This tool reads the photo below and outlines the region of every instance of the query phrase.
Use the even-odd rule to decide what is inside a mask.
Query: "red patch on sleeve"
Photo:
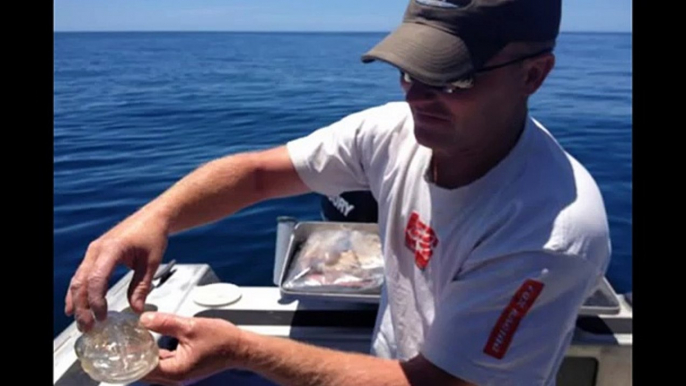
[[[527,313],[542,290],[545,284],[535,280],[527,280],[518,290],[502,313],[491,333],[483,352],[498,359],[502,359],[507,351],[514,335],[522,319]]]

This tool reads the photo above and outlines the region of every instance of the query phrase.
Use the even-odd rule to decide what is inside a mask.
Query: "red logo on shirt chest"
[[[415,255],[415,262],[418,267],[423,270],[429,262],[434,250],[438,243],[438,239],[433,229],[419,219],[419,215],[415,212],[413,212],[408,221],[405,231],[405,244]]]

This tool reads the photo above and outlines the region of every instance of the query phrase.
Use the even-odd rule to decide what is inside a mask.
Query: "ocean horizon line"
[[[387,34],[393,31],[373,31],[339,30],[305,30],[301,31],[295,30],[54,30],[53,33],[62,33],[66,34],[73,33],[232,33],[255,34],[273,34],[277,33],[284,34],[380,34],[384,33]],[[578,30],[562,30],[559,34],[632,34],[632,31],[608,31]]]

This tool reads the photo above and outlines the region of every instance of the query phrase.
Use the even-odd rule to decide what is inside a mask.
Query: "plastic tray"
[[[588,297],[582,306],[579,315],[597,315],[616,314],[620,312],[620,305],[618,297],[616,293],[606,278],[603,278],[592,295]]]
[[[313,221],[309,222],[299,222],[293,229],[288,246],[284,263],[279,282],[279,287],[283,298],[322,300],[359,302],[366,303],[378,303],[381,295],[381,287],[361,293],[355,294],[340,292],[311,292],[288,289],[283,287],[291,269],[292,262],[300,247],[308,238],[309,236],[318,231],[347,229],[371,232],[378,234],[378,225],[374,223],[329,222],[322,222]]]

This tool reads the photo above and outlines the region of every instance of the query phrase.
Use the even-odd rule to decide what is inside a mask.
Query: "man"
[[[232,367],[251,369],[283,385],[552,385],[574,330],[577,311],[607,269],[610,253],[607,219],[599,188],[583,166],[566,153],[540,123],[528,114],[528,98],[538,90],[555,64],[552,49],[560,27],[560,0],[411,0],[401,26],[363,57],[364,61],[381,60],[398,68],[407,100],[360,111],[283,147],[222,158],[202,166],[145,207],[92,243],[73,279],[66,300],[66,313],[74,313],[82,331],[91,328],[94,317],[104,318],[106,282],[118,262],[136,270],[129,297],[135,310],[140,310],[170,234],[219,219],[260,200],[314,191],[331,197],[346,191],[370,190],[378,202],[378,220],[384,247],[387,279],[370,356],[338,352],[243,331],[225,321],[146,313],[140,319],[150,329],[179,339],[176,351],[162,351],[160,365],[146,379],[168,385],[198,379]]]

